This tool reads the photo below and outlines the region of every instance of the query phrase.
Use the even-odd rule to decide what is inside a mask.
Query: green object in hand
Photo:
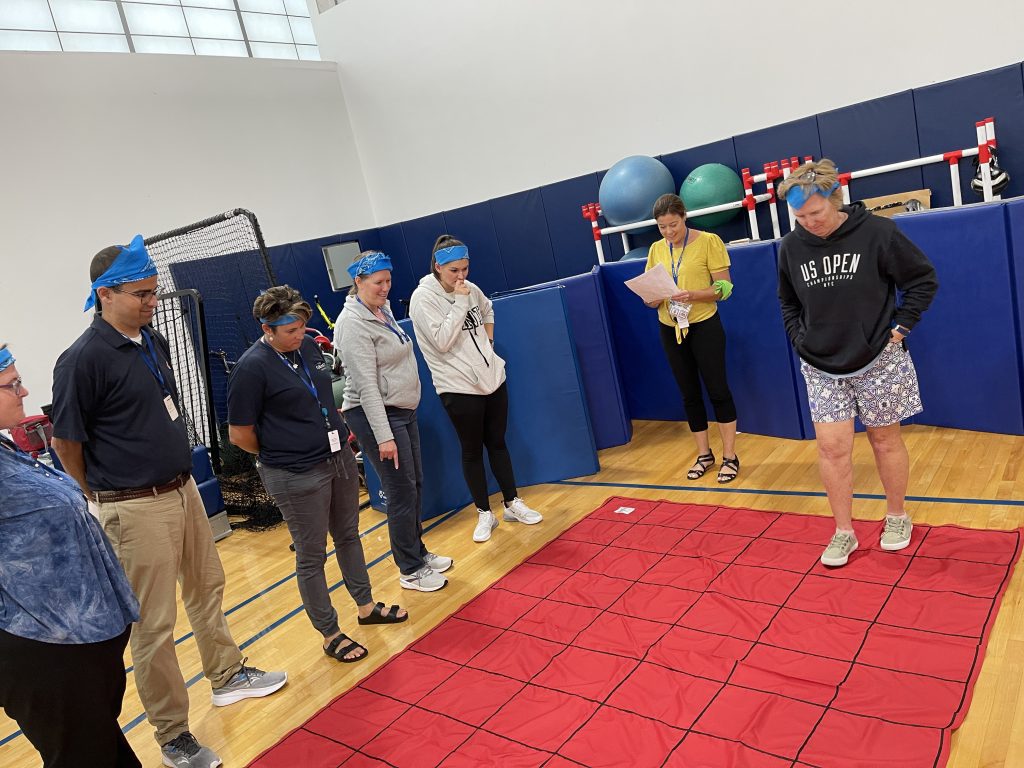
[[[716,293],[720,294],[721,300],[727,300],[730,296],[733,290],[733,284],[727,280],[715,280],[712,287],[713,287]]]

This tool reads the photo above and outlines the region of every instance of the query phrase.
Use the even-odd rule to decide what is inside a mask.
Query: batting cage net
[[[227,376],[235,361],[262,333],[250,310],[256,295],[276,282],[259,225],[253,212],[237,209],[146,239],[146,246],[157,268],[161,299],[152,324],[168,339],[183,412],[193,445],[206,444],[219,479],[228,514],[245,518],[231,523],[236,527],[262,529],[281,521],[280,513],[264,489],[250,455],[231,445],[227,438]]]

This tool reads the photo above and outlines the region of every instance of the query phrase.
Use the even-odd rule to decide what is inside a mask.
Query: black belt
[[[178,489],[187,484],[190,478],[190,472],[186,471],[177,476],[172,480],[161,485],[143,488],[119,490],[93,491],[92,500],[97,503],[108,503],[131,500],[155,496]]]

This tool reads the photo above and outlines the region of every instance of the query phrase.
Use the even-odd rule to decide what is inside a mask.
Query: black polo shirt
[[[144,361],[141,348],[97,315],[89,328],[58,358],[53,375],[53,420],[55,437],[83,444],[87,482],[92,490],[119,490],[163,485],[191,468],[191,450],[183,415],[172,421],[164,404],[164,392],[156,377]],[[180,402],[171,366],[167,341],[151,327],[147,327],[160,363],[160,370],[177,406]]]
[[[286,363],[270,345],[258,340],[240,358],[230,373],[228,381],[228,423],[237,426],[254,426],[260,447],[259,461],[268,466],[302,473],[331,456],[328,434],[321,408],[326,408],[331,428],[339,430],[339,438],[344,443],[349,433],[335,407],[331,374],[317,345],[307,335],[298,351],[306,364],[305,370],[300,364],[297,370]],[[315,398],[307,385],[306,368],[311,374],[317,393]]]

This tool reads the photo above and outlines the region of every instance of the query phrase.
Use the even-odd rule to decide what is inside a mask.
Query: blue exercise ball
[[[669,169],[657,159],[646,156],[630,156],[614,164],[604,176],[599,187],[599,201],[605,220],[612,225],[623,225],[652,218],[654,202],[662,195],[675,192],[675,184]],[[639,232],[645,230],[633,230],[630,232]]]
[[[620,261],[647,259],[649,252],[649,247],[645,246],[632,249],[621,257]]]
[[[679,194],[688,211],[715,206],[743,199],[745,193],[741,179],[733,169],[718,163],[708,163],[695,168],[686,178],[680,188]],[[739,214],[740,208],[729,210],[691,218],[692,223],[699,227],[712,228],[719,226],[735,218]]]

